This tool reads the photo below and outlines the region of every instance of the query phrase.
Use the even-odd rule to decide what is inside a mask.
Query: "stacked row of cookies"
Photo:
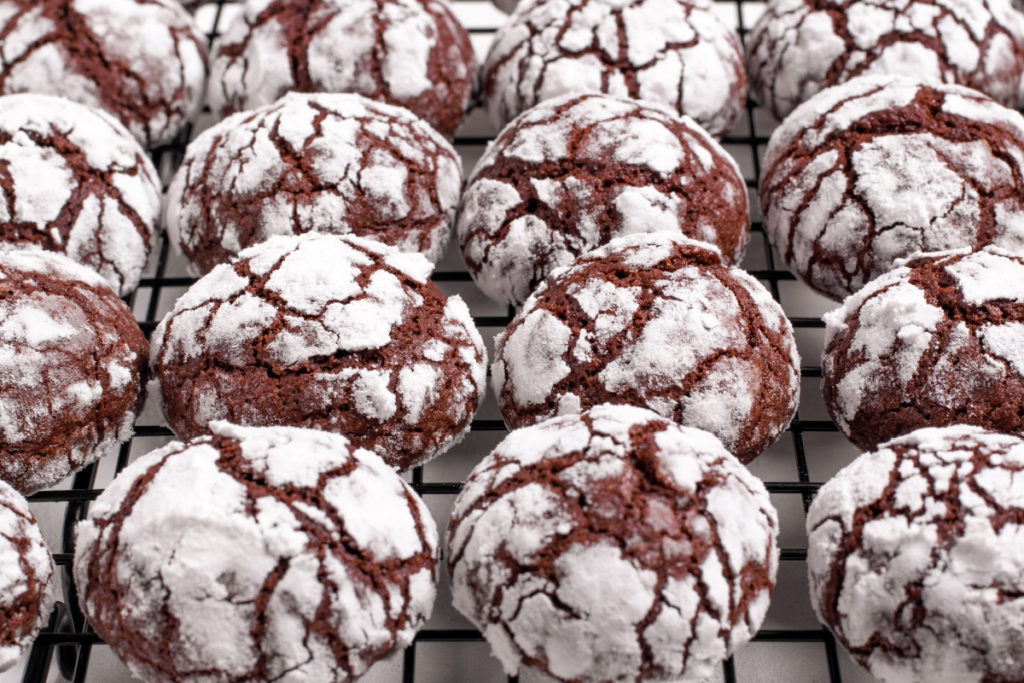
[[[1024,565],[1015,549],[1024,512],[1015,481],[1024,463],[1020,350],[1024,345],[1024,240],[1024,117],[1006,106],[1018,103],[1020,16],[1004,3],[846,3],[827,10],[800,3],[772,3],[751,37],[750,68],[755,87],[778,115],[788,114],[769,140],[759,189],[766,232],[786,265],[816,291],[844,303],[824,318],[826,329],[822,363],[824,403],[841,431],[866,453],[824,485],[807,511],[808,563],[812,606],[844,647],[879,680],[1018,680],[1023,662]]]
[[[449,56],[413,68],[403,47],[420,52],[422,25],[395,17],[392,34],[354,21],[377,7],[318,17],[323,32],[304,30],[310,17],[282,3],[250,3],[213,53],[210,99],[220,111],[270,104],[229,118],[196,140],[170,189],[167,226],[204,277],[191,288],[155,332],[151,361],[168,420],[180,436],[215,434],[152,454],[126,470],[83,525],[76,571],[90,618],[138,674],[154,679],[202,664],[227,676],[350,678],[397,645],[407,644],[433,603],[437,539],[415,494],[375,461],[371,450],[401,470],[435,456],[463,434],[483,394],[484,348],[462,302],[431,289],[428,261],[357,237],[271,237],[320,230],[368,234],[436,259],[443,248],[463,183],[457,157],[441,135],[402,109],[349,95],[294,95],[269,104],[286,89],[331,89],[317,69],[350,75],[322,55],[339,24],[388,53],[368,94],[409,106],[450,136],[469,97],[444,90],[454,81],[472,79],[459,38],[439,34]],[[485,70],[485,93],[498,120],[513,119],[472,175],[459,212],[458,231],[466,262],[482,290],[523,307],[498,342],[493,377],[507,423],[516,428],[564,413],[576,414],[516,432],[472,474],[448,535],[457,604],[478,623],[510,671],[522,660],[564,678],[702,676],[760,626],[777,567],[775,515],[762,486],[733,459],[751,460],[776,438],[796,411],[799,362],[788,321],[763,286],[732,265],[742,257],[749,221],[742,177],[723,149],[680,110],[722,134],[740,111],[745,84],[737,37],[716,27],[706,6],[649,2],[592,11],[554,1],[525,4],[499,36]],[[980,150],[959,170],[964,189],[941,218],[983,215],[970,247],[997,240],[1013,200],[978,168]],[[912,88],[912,106],[942,100],[929,113],[949,130],[965,109],[1003,144],[1007,117],[981,97],[956,88],[872,81],[864,94]],[[778,161],[783,210],[797,226],[821,225],[843,205],[820,181],[803,190],[823,196],[793,204],[796,170]],[[166,501],[204,471],[199,483],[213,492],[241,487],[230,510],[201,508],[169,533]],[[269,635],[247,607],[222,617],[234,630],[214,638],[193,600],[221,592],[228,603],[255,591],[275,629]],[[144,655],[169,632],[139,625],[169,609],[194,632],[156,662]],[[888,331],[920,347],[916,323],[845,343],[876,358],[894,348],[878,338]],[[929,234],[900,216],[895,227],[872,218],[865,243],[891,248],[893,233]],[[983,74],[1019,84],[1021,60],[1011,40],[1009,66],[986,56]],[[383,565],[400,568],[377,592],[351,597],[345,592]],[[345,433],[348,440],[281,429],[246,430],[219,420],[253,424],[292,424]],[[661,101],[669,107],[606,96],[553,96],[578,81],[591,89]],[[329,542],[306,558],[294,544],[321,535],[354,539],[344,554]],[[855,368],[835,382],[858,395],[882,382]],[[1012,327],[976,335],[1009,362]],[[837,267],[847,284],[885,259],[846,255],[858,264]],[[638,404],[719,437],[676,427],[653,413],[598,406],[609,401]],[[280,462],[297,449],[326,455],[294,472]],[[188,551],[226,541],[230,550],[187,563]],[[64,346],[65,336],[37,340],[23,322],[18,343]],[[962,258],[969,278],[978,259],[1014,257],[992,249]],[[106,272],[123,293],[135,286],[119,264]],[[181,529],[213,525],[226,514],[225,532],[191,536]],[[125,552],[118,538],[158,546],[152,554]],[[297,25],[306,37],[281,49],[276,37]],[[105,235],[97,234],[89,254],[108,264]],[[837,264],[814,246],[808,271]],[[26,277],[31,298],[52,296],[38,277]],[[598,600],[604,582],[617,583],[622,601]],[[327,492],[356,487],[362,508]],[[432,26],[447,25],[445,6],[431,3]],[[351,622],[358,610],[386,614],[382,621]],[[856,234],[846,221],[824,247]],[[871,105],[900,119],[895,98]],[[95,391],[90,384],[63,383],[77,397]],[[885,303],[867,305],[866,316],[889,316]],[[543,544],[518,544],[519,533],[540,534]],[[522,571],[529,555],[544,559],[536,573]],[[271,550],[234,543],[240,538],[276,544]],[[123,601],[138,583],[157,591]],[[314,616],[323,641],[305,642]],[[301,530],[292,538],[267,531],[285,525]],[[601,60],[613,49],[623,51],[613,69]],[[276,600],[303,602],[303,609],[275,608]],[[387,489],[379,508],[364,492]],[[491,532],[513,539],[505,546],[483,538]],[[240,562],[256,559],[249,575],[236,575]],[[759,520],[745,533],[740,509]],[[136,242],[146,240],[144,223],[134,222]],[[379,516],[394,526],[358,526]],[[702,59],[714,73],[686,70]],[[509,556],[518,561],[512,572],[498,572]],[[544,520],[528,519],[543,499]],[[802,139],[794,155],[813,158]],[[612,238],[659,229],[664,235]],[[260,651],[256,665],[237,652]]]

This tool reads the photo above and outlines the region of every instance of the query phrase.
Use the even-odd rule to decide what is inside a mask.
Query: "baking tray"
[[[770,248],[761,225],[756,190],[764,148],[776,121],[766,112],[751,106],[723,142],[742,167],[751,201],[753,234],[743,266],[761,280],[781,303],[793,323],[803,363],[802,396],[799,413],[780,440],[750,466],[765,482],[781,518],[781,561],[777,587],[763,629],[720,668],[716,681],[811,683],[872,680],[838,649],[833,638],[813,617],[807,594],[804,512],[817,487],[858,454],[837,431],[823,407],[819,386],[823,326],[820,315],[834,306],[794,279]],[[65,592],[49,624],[20,664],[0,676],[0,683],[61,681],[117,683],[132,680],[126,669],[87,624],[77,608],[70,578],[74,525],[106,484],[132,459],[172,440],[173,436],[151,404],[140,415],[132,441],[122,447],[118,456],[89,467],[55,488],[35,494],[29,499],[55,558]],[[446,576],[443,571],[435,613],[410,648],[375,665],[363,680],[385,683],[524,681],[550,681],[536,671],[523,670],[518,677],[506,677],[481,636],[452,607]],[[448,511],[468,471],[506,434],[493,396],[488,396],[465,441],[448,453],[407,475],[443,530],[447,523]],[[184,259],[161,238],[138,290],[126,299],[147,336],[192,280],[187,274]],[[491,352],[493,338],[510,319],[512,310],[489,301],[472,285],[454,241],[432,277],[446,294],[459,294],[466,300]],[[454,0],[455,12],[470,31],[476,52],[482,61],[494,31],[506,18],[486,0]],[[472,113],[455,141],[468,173],[496,131],[480,109]],[[750,0],[716,0],[714,7],[721,19],[738,29],[742,39],[763,10],[763,3]],[[165,187],[183,154],[185,141],[213,122],[207,113],[176,143],[153,153]],[[195,14],[209,41],[240,6],[227,0],[205,4]]]

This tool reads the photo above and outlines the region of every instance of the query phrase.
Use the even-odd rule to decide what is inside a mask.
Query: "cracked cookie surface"
[[[766,232],[788,267],[820,293],[839,301],[893,266],[896,260],[917,253],[994,244],[1017,250],[1024,248],[1024,117],[972,89],[953,85],[931,84],[885,76],[862,77],[819,93],[795,110],[773,134],[766,151],[760,190]]]
[[[664,107],[602,95],[570,95],[549,99],[516,118],[489,147],[476,166],[462,199],[456,229],[465,262],[477,285],[494,300],[520,305],[556,267],[568,265],[574,258],[621,235],[662,230],[678,232],[717,245],[729,265],[741,261],[749,236],[749,214],[745,184],[741,171],[731,156],[696,124]]]
[[[465,304],[459,296],[446,298],[428,278],[433,266],[423,257],[356,236],[311,233],[299,236],[277,236],[241,252],[236,262],[220,265],[194,284],[178,301],[154,332],[151,357],[155,385],[150,393],[162,396],[167,421],[178,436],[185,439],[205,432],[211,419],[253,425],[287,424],[343,433],[356,445],[373,451],[401,470],[434,458],[462,439],[485,392],[486,351]]]
[[[270,104],[287,92],[352,92],[409,109],[448,137],[453,136],[470,104],[476,81],[477,65],[469,37],[445,0],[247,0],[243,9],[212,47],[208,100],[212,110],[221,116]]]
[[[877,451],[862,455],[820,489],[807,512],[808,562],[812,606],[849,653],[879,681],[1019,681],[1024,653],[1024,561],[1020,549],[1024,531],[1024,508],[1020,484],[1024,471],[1024,443],[1020,438],[962,425],[939,428],[923,428],[883,444]]]
[[[204,93],[206,69],[205,39],[189,14],[174,0],[1,0],[0,5],[0,34],[3,38],[3,48],[0,52],[0,93],[39,92],[58,95],[107,111],[122,122],[144,146],[154,147],[170,143],[185,126],[199,114]]]
[[[481,630],[509,675],[525,663],[566,681],[696,680],[711,677],[724,658],[756,633],[768,608],[778,566],[778,518],[763,484],[705,431],[678,426],[643,408],[604,404],[580,415],[563,416],[510,433],[472,472],[453,507],[447,534],[447,556],[455,606]]]
[[[170,184],[165,213],[167,230],[196,268],[204,272],[233,258],[240,250],[278,234],[314,232],[350,233],[375,238],[406,251],[419,251],[436,264],[445,249],[463,182],[461,161],[453,148],[436,130],[404,109],[349,94],[292,94],[256,111],[238,113],[208,129],[189,144],[181,166]]]
[[[772,0],[753,28],[748,41],[748,66],[752,93],[780,119],[817,92],[862,75],[877,74],[900,75],[929,81],[960,84],[984,92],[1005,106],[1016,105],[1024,66],[1024,20],[1006,0]]]
[[[694,119],[716,138],[731,130],[746,102],[747,79],[739,40],[735,32],[717,18],[708,2],[700,0],[529,0],[522,3],[504,26],[497,31],[483,68],[482,89],[491,118],[501,128],[524,111],[547,99],[571,93],[596,92],[660,103]]]
[[[133,422],[142,404],[148,345],[130,310],[97,274],[59,254],[38,250],[0,250],[0,478],[27,494],[54,484],[93,461],[116,452],[120,444],[131,438]]]
[[[160,179],[146,152],[122,125],[105,113],[59,97],[34,93],[0,97],[0,239],[6,244],[35,245],[64,255],[98,272],[123,297],[136,289],[154,242],[162,199]]]
[[[825,315],[825,347],[822,360],[822,391],[829,414],[852,442],[864,450],[872,450],[880,443],[920,427],[967,423],[1009,433],[1024,434],[1024,262],[1024,258],[989,245],[980,251],[921,256],[877,278],[846,300],[841,307]]]
[[[26,500],[6,482],[0,480],[0,671],[12,668],[28,649],[49,616],[54,603],[55,591],[53,562],[39,528]]]
[[[286,427],[247,428],[216,422],[211,434],[185,444],[176,441],[131,463],[91,505],[88,517],[77,526],[74,578],[88,621],[136,675],[146,680],[217,681],[346,681],[359,677],[375,661],[408,644],[431,613],[436,593],[438,538],[435,524],[422,500],[380,458],[335,434]]]
[[[492,381],[506,424],[515,429],[560,414],[577,412],[607,401],[647,407],[674,421],[711,432],[744,463],[752,460],[776,440],[795,414],[799,396],[799,363],[792,328],[781,307],[758,281],[738,268],[726,267],[711,246],[671,233],[649,233],[619,238],[585,255],[541,285],[496,341]]]

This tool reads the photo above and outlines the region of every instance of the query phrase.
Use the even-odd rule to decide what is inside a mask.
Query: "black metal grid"
[[[38,638],[25,665],[22,681],[36,683],[62,678],[76,683],[87,680],[94,649],[106,646],[85,621],[78,607],[70,574],[74,524],[86,514],[89,503],[102,491],[97,465],[89,466],[74,476],[69,489],[38,492],[29,499],[37,513],[41,506],[63,506],[63,522],[59,547],[52,547],[64,593],[48,624]],[[778,265],[760,222],[755,193],[760,175],[760,158],[773,122],[765,123],[766,115],[749,104],[744,118],[722,142],[736,156],[743,156],[753,218],[751,248],[744,265],[782,302],[798,334],[803,330],[819,330],[824,326],[819,316],[792,313],[782,289],[796,279]],[[173,274],[169,265],[174,258],[165,239],[161,238],[156,248],[155,269],[152,264],[137,291],[125,299],[148,338],[160,316],[173,302],[174,292],[189,285],[194,279]],[[812,481],[807,453],[814,448],[805,442],[805,434],[836,431],[835,425],[828,419],[803,419],[799,413],[774,450],[784,449],[795,462],[795,477],[765,482],[774,499],[797,496],[803,513],[821,482]],[[417,662],[422,666],[424,646],[456,647],[461,643],[482,643],[480,633],[469,628],[437,628],[434,618],[400,657],[401,680],[410,683],[419,680]],[[763,628],[752,641],[778,647],[800,642],[823,648],[828,680],[836,683],[843,679],[835,641],[829,632],[821,627],[799,628]],[[461,480],[444,470],[440,479],[430,474],[439,467],[433,462],[410,473],[413,486],[430,504],[432,497],[443,503],[460,490]],[[133,440],[122,447],[110,474],[120,472],[134,455],[151,450],[143,442],[174,436],[163,423],[153,425],[137,424]],[[190,128],[172,144],[153,152],[153,159],[165,182],[182,159],[185,144],[194,131]],[[432,277],[444,290],[465,292],[472,289],[470,276],[449,257]],[[746,36],[752,11],[762,4],[753,0],[716,0],[722,17],[728,19],[734,7],[734,21],[743,40]],[[786,573],[803,572],[807,548],[802,544],[791,544],[781,550],[780,581]],[[471,163],[494,131],[456,136],[455,145]],[[733,657],[721,666],[724,682],[773,680],[769,671],[740,677]],[[215,8],[206,7],[209,42],[214,39],[225,7],[234,0],[215,0]],[[480,328],[501,328],[509,322],[513,310],[473,316]],[[472,423],[472,434],[491,433],[498,439],[505,428],[500,419],[479,418]],[[801,410],[820,400],[815,386],[804,383]],[[494,21],[487,25],[468,25],[475,38],[493,33],[498,24]],[[804,378],[820,378],[821,366],[806,363],[801,370]],[[459,680],[471,681],[482,680],[477,670],[458,672]],[[474,3],[470,0],[455,0],[456,11]],[[811,358],[817,360],[820,344]],[[448,595],[442,591],[438,603]],[[100,680],[95,673],[88,680]],[[477,451],[475,460],[485,454]]]

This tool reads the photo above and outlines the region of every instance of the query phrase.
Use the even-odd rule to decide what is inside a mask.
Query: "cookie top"
[[[1024,434],[1024,258],[991,246],[973,253],[957,252],[919,257],[871,282],[824,318],[826,325],[822,388],[826,406],[838,426],[857,446],[870,451],[880,443],[919,427],[969,423],[1004,432]]]
[[[839,301],[893,266],[896,260],[915,253],[996,244],[1015,250],[1024,248],[1024,117],[976,91],[959,85],[931,84],[887,76],[865,76],[820,92],[795,110],[772,135],[765,155],[760,190],[767,234],[789,268],[816,290]]]
[[[0,672],[14,666],[29,648],[50,614],[54,603],[55,589],[53,578],[54,569],[51,556],[26,500],[8,484],[0,479]]]
[[[569,264],[574,258],[621,235],[662,230],[678,232],[717,245],[729,265],[741,261],[749,236],[749,216],[746,189],[741,170],[729,154],[694,122],[665,107],[598,94],[562,96],[545,101],[519,116],[503,130],[478,162],[461,201],[457,232],[465,261],[478,286],[492,299],[518,305],[557,267]]]
[[[717,138],[730,130],[746,104],[747,80],[740,43],[735,31],[717,19],[710,2],[701,0],[526,0],[497,32],[484,64],[482,88],[492,120],[501,127],[524,111],[547,99],[570,93],[598,92],[659,103],[691,117]]]
[[[211,420],[226,419],[239,424],[305,426],[346,434],[357,445],[374,451],[400,470],[427,461],[461,440],[484,393],[486,352],[465,303],[457,296],[446,298],[428,278],[433,266],[423,257],[355,236],[311,233],[299,236],[277,236],[241,252],[236,262],[220,265],[194,284],[176,303],[154,332],[151,359],[156,384],[150,392],[162,396],[168,424],[184,439],[205,432]]]
[[[741,460],[747,463],[769,446],[788,425],[798,406],[800,365],[791,325],[781,307],[758,281],[740,269],[724,266],[714,248],[669,232],[625,236],[583,256],[541,285],[497,340],[491,380],[506,423],[514,429],[560,414],[573,413],[607,401],[648,407],[666,418],[713,433]]]
[[[406,251],[418,251],[437,263],[446,246],[463,182],[461,161],[453,148],[437,131],[407,110],[350,94],[291,94],[255,111],[238,113],[209,128],[189,144],[181,166],[169,186],[165,215],[168,233],[199,271],[207,272],[216,264],[228,261],[241,250],[276,234],[315,232],[351,233],[375,238]]]
[[[604,404],[580,415],[563,416],[510,433],[472,472],[453,507],[447,534],[447,553],[455,606],[481,630],[509,675],[522,664],[534,666],[563,680],[701,680],[711,677],[723,659],[758,630],[768,607],[778,567],[777,515],[762,484],[709,434],[672,423],[645,409]]]
[[[366,671],[373,662],[410,643],[431,612],[436,592],[438,541],[436,527],[425,505],[407,484],[374,454],[355,447],[341,435],[291,428],[244,428],[218,422],[211,425],[212,434],[186,444],[175,442],[141,457],[124,470],[90,507],[88,518],[77,525],[74,579],[90,623],[135,675],[146,680],[182,680],[200,675],[207,680],[293,680],[350,681]],[[184,494],[190,496],[188,506],[177,505]]]
[[[821,487],[807,514],[808,564],[813,609],[854,657],[880,681],[989,681],[1018,679],[1024,659],[1024,556],[1019,552],[1024,516],[1020,485],[1024,462],[1024,443],[1019,438],[964,425],[941,428],[924,428],[883,444],[877,451],[863,455]]]
[[[0,89],[1,93],[38,92],[58,95],[107,111],[122,122],[144,146],[154,147],[170,143],[185,126],[199,114],[204,93],[206,51],[204,37],[186,10],[174,0],[0,0],[0,35],[4,35],[4,48],[0,57]]]
[[[475,86],[477,65],[468,34],[444,0],[247,0],[243,9],[212,46],[208,100],[211,108],[219,117],[269,104],[288,91],[313,92],[352,92],[408,108],[448,137],[453,136],[468,108]]]
[[[125,127],[106,113],[53,95],[23,94],[0,97],[0,193],[0,239],[6,244],[36,245],[51,251],[60,252],[100,273],[110,286],[125,296],[137,287],[154,241],[162,199],[160,179],[149,157]]]
[[[861,75],[876,74],[902,75],[923,80],[960,84],[984,92],[1002,104],[1015,106],[1024,70],[1024,18],[1013,10],[1009,0],[771,0],[752,30],[748,42],[748,66],[753,94],[780,119],[819,91]]]
[[[96,273],[52,251],[0,249],[0,477],[25,494],[51,485],[98,458],[112,453],[132,435],[132,426],[143,399],[141,388],[146,376],[147,343],[130,310]]]

